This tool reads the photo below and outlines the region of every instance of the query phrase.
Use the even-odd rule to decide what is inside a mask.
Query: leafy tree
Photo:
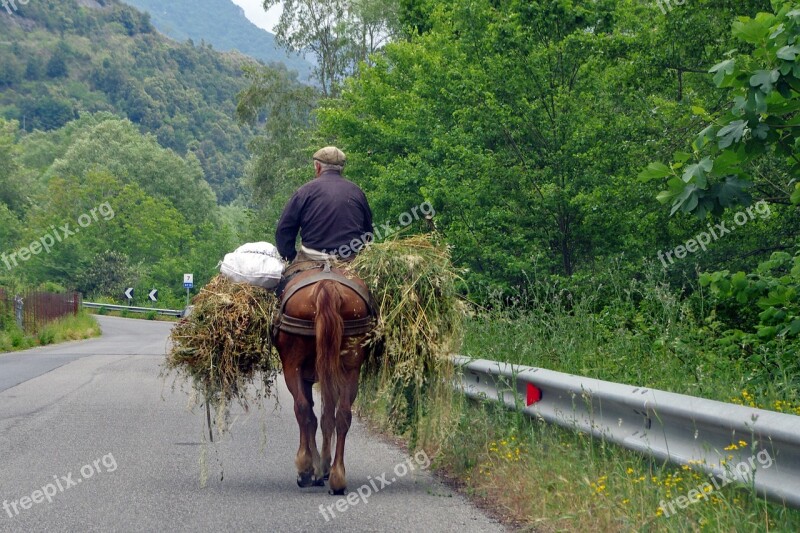
[[[185,218],[193,224],[214,218],[216,201],[213,192],[203,178],[203,174],[196,159],[190,156],[185,160],[170,150],[164,150],[152,136],[142,136],[131,122],[120,120],[107,120],[76,132],[63,156],[52,165],[48,172],[49,176],[85,176],[91,170],[104,169],[123,182],[138,184],[146,193],[175,205]]]
[[[15,57],[6,57],[0,57],[0,86],[9,87],[18,84],[23,79],[23,67]]]
[[[263,119],[262,136],[254,142],[251,148],[255,155],[250,171],[259,201],[264,202],[275,196],[276,191],[287,181],[293,185],[297,182],[292,170],[308,165],[308,137],[311,124],[311,114],[320,98],[316,89],[297,83],[296,78],[284,70],[265,68],[247,67],[244,73],[251,83],[249,87],[237,95],[237,117],[243,122],[254,125]]]
[[[310,158],[317,148],[312,147],[313,124],[312,114],[321,96],[316,89],[298,83],[293,75],[281,69],[252,68],[246,70],[246,75],[251,81],[250,87],[238,95],[237,115],[241,121],[252,125],[262,124],[261,135],[252,142],[250,147],[254,156],[247,168],[247,179],[254,196],[245,200],[244,205],[255,207],[258,211],[248,220],[249,228],[248,234],[257,240],[272,240],[282,209],[296,188],[313,175]]]
[[[282,15],[275,30],[278,43],[292,51],[305,54],[310,51],[316,58],[318,66],[314,70],[314,76],[320,84],[322,92],[325,97],[338,95],[342,81],[349,75],[357,73],[360,62],[368,61],[369,56],[384,46],[393,33],[397,24],[397,11],[395,2],[384,0],[358,0],[354,1],[338,0],[262,0],[265,11],[280,3],[283,7]]]
[[[139,275],[131,265],[128,256],[120,252],[107,250],[95,255],[88,264],[87,268],[80,274],[76,282],[76,288],[86,296],[106,296],[122,294],[127,287],[137,283]]]
[[[18,178],[19,167],[14,156],[15,137],[19,125],[15,122],[8,122],[0,119],[0,205],[4,205],[7,209],[19,212],[21,211],[25,203],[23,192],[19,187]]]
[[[455,247],[455,256],[479,276],[522,282],[523,270],[540,267],[543,272],[572,275],[579,264],[610,236],[586,223],[595,208],[618,192],[618,182],[607,179],[636,158],[635,144],[621,142],[624,134],[650,135],[634,118],[645,110],[631,95],[618,94],[612,89],[616,72],[612,61],[617,37],[598,28],[587,32],[587,21],[608,18],[605,6],[568,9],[557,2],[505,2],[497,9],[491,1],[438,7],[432,16],[430,31],[407,42],[390,45],[374,67],[364,72],[343,95],[343,102],[329,104],[319,111],[322,135],[339,138],[352,155],[352,170],[369,190],[380,212],[399,214],[426,199],[435,203],[441,228]],[[617,217],[603,220],[603,226],[620,222]],[[619,109],[632,109],[630,118]]]
[[[29,81],[37,81],[43,79],[45,72],[45,66],[42,60],[37,54],[28,58],[26,65],[25,78]]]
[[[44,93],[39,95],[26,97],[20,102],[20,111],[25,124],[26,129],[31,130],[37,129],[50,130],[59,128],[75,118],[75,111],[70,100],[64,98],[52,96],[48,93]]]
[[[0,202],[0,241],[5,247],[16,242],[20,233],[20,224],[16,215],[4,204]],[[0,264],[0,272],[7,267],[4,265]],[[2,250],[7,253],[11,250]]]
[[[47,63],[46,70],[47,76],[51,78],[60,78],[67,77],[69,72],[66,60],[67,58],[66,54],[60,47],[51,57]]]
[[[754,18],[744,17],[733,24],[733,33],[751,52],[734,54],[710,70],[718,87],[729,90],[731,97],[729,106],[719,116],[713,116],[704,109],[697,108],[696,113],[712,123],[699,133],[692,146],[693,152],[677,152],[671,165],[653,163],[639,175],[644,180],[668,178],[668,189],[658,195],[659,202],[672,204],[672,214],[679,211],[693,213],[702,218],[709,212],[718,215],[728,208],[752,203],[753,189],[763,198],[768,198],[771,202],[786,203],[789,196],[793,203],[800,203],[800,152],[798,145],[800,138],[796,133],[797,111],[800,106],[800,63],[796,60],[800,51],[800,11],[793,2],[774,1],[775,14],[761,13]]]

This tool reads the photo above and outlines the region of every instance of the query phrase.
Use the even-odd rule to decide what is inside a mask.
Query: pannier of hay
[[[171,334],[172,346],[165,364],[166,371],[176,371],[179,378],[190,379],[195,390],[207,404],[215,409],[218,430],[224,430],[224,415],[232,401],[236,401],[246,409],[253,398],[248,393],[248,388],[256,374],[260,375],[263,386],[262,395],[267,396],[274,393],[275,380],[280,369],[280,363],[272,347],[270,330],[278,305],[277,298],[272,291],[242,283],[232,282],[218,274],[193,300],[194,310],[190,316],[180,321]]]
[[[392,381],[421,388],[426,382],[439,381],[451,372],[451,364],[448,355],[460,348],[463,315],[455,286],[458,279],[446,245],[438,242],[435,236],[419,235],[372,245],[356,257],[350,268],[367,283],[380,309],[380,320],[371,340],[383,348],[376,351],[376,358],[368,362],[365,369],[385,385]]]
[[[421,235],[370,245],[349,265],[343,265],[367,283],[379,307],[380,319],[374,332],[369,335],[367,342],[377,347],[364,369],[366,376],[377,380],[378,386],[394,396],[400,391],[412,391],[411,404],[426,386],[448,382],[453,368],[447,355],[460,348],[462,315],[455,286],[458,277],[452,265],[447,247],[434,237]],[[173,330],[171,352],[167,355],[166,369],[192,381],[194,388],[217,413],[217,427],[224,431],[221,414],[233,400],[248,408],[248,386],[258,373],[262,378],[265,396],[273,393],[280,362],[272,346],[270,331],[280,303],[272,291],[232,282],[218,275],[193,299],[194,311]],[[394,406],[409,417],[412,406],[402,399],[403,405]]]

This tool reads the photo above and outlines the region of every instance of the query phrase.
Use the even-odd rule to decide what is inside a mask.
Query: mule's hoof
[[[343,488],[338,490],[329,489],[329,494],[333,496],[344,496],[346,490],[347,489]]]
[[[330,476],[330,472],[326,473],[323,477],[324,481],[328,481]]]
[[[298,487],[302,488],[306,488],[314,485],[315,481],[313,478],[312,474],[299,474],[297,478],[297,483]]]
[[[319,487],[325,486],[325,482],[327,480],[324,478],[315,478],[313,485]]]

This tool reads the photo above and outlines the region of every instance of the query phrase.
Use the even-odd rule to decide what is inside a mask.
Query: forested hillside
[[[214,193],[205,181],[198,161],[191,154],[185,158],[160,146],[153,135],[142,135],[133,123],[106,113],[87,115],[56,130],[24,135],[17,122],[0,120],[0,241],[3,249],[0,264],[0,286],[41,285],[75,288],[87,295],[120,298],[125,287],[135,287],[143,296],[153,288],[159,288],[164,302],[180,303],[182,274],[193,271],[199,280],[209,279],[220,257],[235,244],[233,233],[216,204]]]
[[[191,39],[197,42],[204,41],[212,45],[217,49],[227,51],[237,50],[267,64],[279,63],[298,73],[301,79],[307,80],[312,68],[311,64],[297,54],[288,53],[277,45],[274,35],[252,24],[246,17],[242,9],[229,0],[174,0],[167,2],[156,0],[123,0],[127,3],[151,15],[152,21],[159,31],[179,41]]]
[[[147,16],[116,2],[32,2],[11,13],[0,12],[0,162],[0,287],[43,286],[77,289],[89,297],[120,298],[125,287],[135,287],[139,304],[153,287],[160,290],[160,304],[179,306],[183,300],[182,275],[191,271],[200,285],[210,278],[223,255],[240,244],[249,219],[242,204],[250,202],[244,180],[252,129],[235,118],[236,94],[249,85],[243,68],[256,62],[239,54],[224,54],[206,46],[177,43],[155,32]],[[269,70],[292,84],[285,70]],[[237,200],[237,206],[217,206]]]
[[[153,134],[161,145],[183,155],[189,153],[196,159],[221,203],[232,202],[242,191],[240,184],[247,158],[247,144],[252,135],[250,128],[236,122],[234,115],[236,93],[246,86],[241,66],[254,62],[242,55],[217,53],[206,45],[180,44],[157,34],[148,16],[116,1],[80,2],[66,0],[58,2],[29,2],[10,14],[0,9],[0,52],[0,117],[17,120],[24,131],[51,131],[85,115],[105,111],[127,118],[141,131]]]

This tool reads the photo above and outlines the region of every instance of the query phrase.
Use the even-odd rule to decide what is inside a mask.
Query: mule
[[[346,475],[344,461],[346,439],[352,420],[352,405],[357,396],[360,370],[368,354],[368,348],[364,346],[367,334],[373,329],[376,314],[365,283],[340,269],[332,269],[327,264],[324,269],[304,270],[291,279],[284,290],[278,324],[274,332],[274,344],[278,351],[282,364],[285,382],[294,400],[294,409],[300,432],[300,442],[296,457],[297,483],[299,487],[322,486],[329,480],[329,492],[334,495],[344,495],[346,488]],[[315,382],[320,383],[322,406],[321,410],[322,452],[317,451],[316,437],[318,421],[313,409],[314,405],[312,387]],[[334,429],[336,450],[332,462],[331,453]]]

